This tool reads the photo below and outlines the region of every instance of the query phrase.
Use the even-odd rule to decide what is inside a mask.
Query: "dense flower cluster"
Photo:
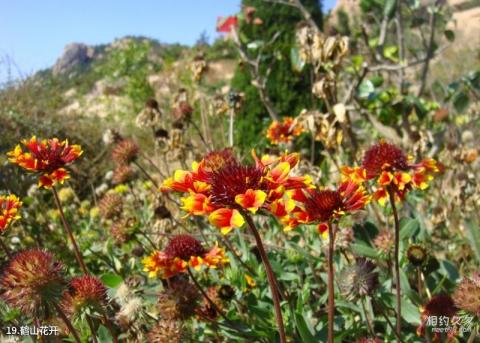
[[[67,140],[61,141],[56,138],[45,140],[39,140],[34,136],[29,140],[23,140],[22,143],[26,149],[25,152],[19,144],[13,150],[7,153],[10,162],[16,164],[29,171],[40,173],[39,184],[42,187],[49,188],[58,183],[62,183],[69,178],[69,173],[64,167],[68,165],[80,157],[83,152],[79,145],[70,145]]]
[[[144,271],[148,272],[150,277],[154,277],[158,275],[162,278],[169,278],[181,272],[186,272],[188,268],[200,269],[203,266],[210,268],[215,268],[220,265],[227,263],[228,259],[225,255],[225,250],[215,245],[212,249],[208,251],[204,249],[200,242],[190,235],[177,235],[172,238],[163,251],[156,251],[149,256],[143,259]]]
[[[4,195],[0,196],[0,233],[5,231],[12,222],[21,218],[18,212],[22,204],[18,197],[12,194],[8,195]]]
[[[389,197],[389,191],[393,192],[399,199],[403,200],[407,192],[415,188],[423,190],[427,188],[429,183],[433,178],[433,174],[438,173],[440,169],[436,161],[430,158],[427,158],[418,163],[411,163],[412,157],[409,157],[398,147],[382,140],[378,143],[367,150],[360,167],[342,167],[342,173],[345,179],[353,180],[356,182],[362,182],[372,180],[376,180],[376,188],[373,196],[382,206]]]
[[[292,169],[298,164],[299,158],[298,154],[284,154],[279,157],[266,155],[259,159],[253,151],[254,165],[244,165],[239,162],[232,153],[231,149],[226,149],[221,151],[209,153],[198,163],[193,163],[192,171],[177,170],[172,177],[168,178],[163,182],[162,191],[175,191],[189,194],[181,199],[183,204],[182,209],[190,215],[206,215],[211,223],[220,229],[225,234],[234,228],[241,227],[244,223],[244,218],[240,212],[247,211],[255,213],[260,209],[268,211],[282,219],[286,217],[291,210],[296,212],[297,208],[293,202],[297,193],[306,188],[311,187],[311,178],[307,176],[292,176]]]
[[[293,138],[300,135],[304,130],[303,126],[296,120],[290,117],[285,117],[282,122],[277,121],[273,121],[267,130],[266,136],[269,140],[271,144],[275,144],[276,145],[282,143],[287,143],[293,140]]]

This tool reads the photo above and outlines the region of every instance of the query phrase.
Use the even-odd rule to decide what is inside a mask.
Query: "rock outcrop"
[[[88,64],[92,60],[94,56],[94,49],[84,44],[78,43],[71,43],[66,46],[62,55],[57,61],[53,67],[53,71],[54,75],[65,73],[71,70],[76,66]]]

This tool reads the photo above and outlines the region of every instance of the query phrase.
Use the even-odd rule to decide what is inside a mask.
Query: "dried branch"
[[[318,32],[320,32],[321,31],[317,24],[313,19],[311,14],[303,5],[300,0],[263,0],[266,2],[294,7],[298,9],[301,13],[307,23]]]
[[[266,86],[267,78],[262,76],[260,72],[260,67],[261,51],[258,55],[256,59],[252,59],[248,54],[241,42],[239,38],[238,33],[235,28],[232,28],[232,32],[231,30],[233,40],[240,54],[241,59],[247,64],[251,66],[252,85],[256,87],[259,93],[260,98],[270,116],[272,120],[277,121],[280,119],[278,113],[274,107],[272,102],[269,97],[266,90]],[[276,34],[269,43],[273,42],[279,34]],[[267,77],[271,71],[268,70],[267,69]]]
[[[417,96],[421,96],[425,90],[427,78],[430,62],[433,57],[434,52],[435,34],[436,14],[437,8],[440,4],[440,0],[436,0],[435,4],[433,5],[429,21],[430,35],[427,50],[427,54],[421,75],[421,81],[419,90]]]

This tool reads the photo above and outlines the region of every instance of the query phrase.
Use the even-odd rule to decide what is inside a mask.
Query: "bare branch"
[[[430,62],[433,57],[434,50],[435,36],[435,30],[436,18],[437,18],[436,14],[437,8],[440,4],[440,0],[437,0],[431,10],[430,20],[429,21],[430,35],[427,50],[427,54],[424,65],[422,71],[421,82],[419,90],[417,95],[420,96],[422,95],[425,89],[429,67]]]
[[[300,0],[263,0],[263,1],[271,3],[279,4],[294,7],[298,9],[301,13],[304,18],[312,28],[313,28],[318,32],[322,31],[321,30],[313,19],[310,12],[304,7]]]
[[[269,97],[266,90],[266,78],[261,76],[260,69],[260,60],[261,52],[254,61],[251,57],[250,57],[245,49],[242,44],[239,38],[238,33],[235,28],[232,28],[232,32],[231,30],[233,40],[240,54],[240,56],[243,61],[251,66],[252,85],[257,88],[261,100],[270,116],[272,120],[277,121],[279,120],[279,115],[274,107],[272,102]],[[277,38],[276,34],[271,41],[272,42]],[[267,70],[267,78],[269,74],[271,72]]]

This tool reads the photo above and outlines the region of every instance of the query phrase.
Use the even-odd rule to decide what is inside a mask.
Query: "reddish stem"
[[[75,255],[78,262],[79,263],[82,270],[85,275],[88,275],[88,272],[82,257],[71,228],[68,222],[67,221],[61,205],[59,197],[57,192],[55,186],[52,186],[52,190],[54,197],[56,206],[59,211],[63,226],[73,246]]]
[[[334,288],[334,268],[333,264],[334,244],[334,237],[333,224],[328,222],[328,233],[329,237],[328,252],[328,261],[327,259],[328,267],[328,343],[334,343],[334,313],[335,309]]]
[[[397,342],[400,342],[399,338],[401,334],[401,290],[400,279],[399,256],[399,236],[400,226],[399,221],[398,214],[395,202],[395,196],[393,191],[391,187],[388,187],[388,191],[393,213],[394,219],[395,228],[394,257],[394,269],[395,275],[397,311],[396,316],[396,326]]]
[[[286,336],[283,321],[280,302],[280,297],[277,286],[277,282],[270,263],[267,256],[265,249],[258,231],[252,219],[249,214],[242,210],[242,213],[246,220],[250,230],[253,235],[255,239],[258,250],[266,270],[268,280],[272,295],[272,299],[274,304],[275,315],[278,328],[280,336],[281,343],[286,343]]]

